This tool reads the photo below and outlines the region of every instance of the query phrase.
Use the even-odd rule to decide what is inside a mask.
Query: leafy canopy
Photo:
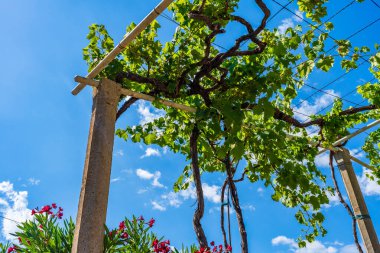
[[[242,17],[236,15],[240,0],[177,0],[168,7],[178,25],[170,41],[163,41],[158,35],[160,24],[155,20],[104,70],[99,74],[98,78],[106,77],[118,81],[123,87],[198,108],[194,114],[163,106],[155,101],[153,105],[165,111],[165,115],[143,125],[131,126],[116,131],[121,138],[168,148],[191,159],[189,139],[195,124],[201,130],[197,141],[200,172],[226,172],[226,159],[232,163],[235,172],[242,169],[250,182],[263,181],[266,186],[273,189],[272,199],[286,206],[299,209],[296,215],[297,222],[306,226],[303,235],[309,241],[313,241],[315,237],[327,233],[322,225],[324,218],[320,211],[321,205],[328,203],[327,192],[333,190],[326,185],[326,177],[316,166],[314,161],[320,146],[330,147],[335,140],[349,133],[349,129],[357,125],[379,117],[380,96],[379,71],[380,56],[377,45],[372,53],[370,71],[378,81],[358,87],[358,93],[369,102],[368,106],[354,110],[345,106],[341,100],[337,99],[332,109],[324,115],[312,115],[310,121],[301,122],[294,116],[293,103],[300,89],[305,83],[312,72],[319,70],[327,72],[335,65],[339,64],[346,71],[357,68],[359,59],[370,52],[370,47],[355,47],[347,40],[335,40],[332,48],[325,45],[331,45],[330,33],[334,28],[333,22],[322,23],[327,14],[326,1],[298,0],[297,4],[311,25],[290,27],[283,34],[276,28],[271,29],[266,26],[271,12],[262,1],[256,0],[257,7],[262,11],[262,21],[255,27]],[[116,45],[103,25],[93,24],[88,35],[89,45],[82,51],[90,70]],[[380,158],[378,154],[380,139],[380,131],[376,131],[368,138],[364,148],[376,169],[373,175],[375,180],[380,180]],[[186,189],[193,178],[190,163],[173,187],[176,191]],[[235,39],[233,45],[224,49],[213,43],[223,33]],[[233,23],[240,25],[246,30],[243,34],[237,34],[228,28]],[[307,130],[312,127],[320,130],[317,135],[309,136]],[[127,33],[136,26],[133,22],[127,28]],[[136,101],[128,100],[123,110]],[[300,237],[300,245],[306,245]]]

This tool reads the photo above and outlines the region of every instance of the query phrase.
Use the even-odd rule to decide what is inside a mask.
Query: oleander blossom
[[[168,240],[160,242],[156,239],[155,239],[152,244],[153,250],[156,253],[168,253],[172,252],[171,249],[170,245],[170,241]]]
[[[41,210],[38,208],[33,209],[31,212],[32,215],[41,214],[46,214],[51,216],[52,218],[57,217],[58,219],[62,219],[63,215],[63,209],[62,207],[58,207],[56,203],[52,203],[51,205],[46,205],[41,208]]]
[[[228,246],[224,248],[222,245],[215,245],[215,243],[213,240],[210,244],[210,247],[205,247],[207,248],[202,247],[197,251],[193,252],[196,253],[231,253],[232,251],[232,247],[230,245],[226,245]]]

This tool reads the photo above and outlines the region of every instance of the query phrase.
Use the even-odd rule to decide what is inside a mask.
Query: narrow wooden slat
[[[126,96],[129,96],[152,102],[157,101],[163,104],[164,105],[192,113],[196,112],[196,108],[195,108],[181,104],[180,104],[167,100],[156,98],[152,96],[130,90],[129,89],[121,88],[120,93]],[[81,83],[85,85],[87,84],[93,87],[97,87],[99,85],[99,81],[79,76],[77,76],[73,79],[77,82]],[[108,81],[118,85],[121,86],[121,85],[111,80],[108,80]]]
[[[174,1],[172,0],[163,0],[130,32],[126,34],[122,41],[108,54],[100,61],[90,73],[88,73],[87,78],[93,78],[97,76],[112,60],[116,58],[119,53],[126,47],[154,20]],[[80,82],[72,91],[72,95],[77,95],[86,85]]]

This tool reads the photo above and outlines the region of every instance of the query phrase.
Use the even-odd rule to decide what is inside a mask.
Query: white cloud
[[[39,179],[33,178],[29,178],[28,180],[29,184],[35,186],[39,185],[41,181]]]
[[[272,245],[288,245],[292,248],[298,248],[298,244],[296,243],[294,239],[288,238],[285,236],[278,236],[274,238],[273,238],[271,242],[272,242]]]
[[[292,28],[294,27],[294,23],[292,18],[289,18],[285,19],[281,21],[281,25],[278,28],[279,32],[282,34],[284,34],[288,28],[292,27]]]
[[[292,15],[294,16],[292,18],[297,22],[302,22],[303,20],[303,13],[301,11],[297,10],[295,12],[296,15]]]
[[[149,147],[145,150],[145,154],[140,157],[141,159],[146,157],[155,156],[161,156],[161,154],[158,149],[154,149],[154,148]]]
[[[140,119],[140,124],[142,124],[142,125],[153,121],[158,118],[163,116],[165,111],[156,109],[153,108],[144,101],[139,101],[138,103],[138,107],[137,112],[139,113]],[[153,109],[152,111],[150,110]]]
[[[139,189],[137,192],[138,194],[142,194],[148,191],[147,189]]]
[[[276,236],[278,237],[272,239],[272,245],[276,246],[281,245],[287,245],[290,249],[290,251],[297,253],[334,253],[338,252],[337,248],[330,246],[326,246],[319,241],[315,241],[311,243],[307,243],[305,248],[299,248],[297,243],[296,243],[294,239],[289,238],[285,236]]]
[[[165,200],[168,201],[169,205],[174,207],[178,207],[184,202],[179,198],[179,194],[178,194],[174,192],[169,192],[168,194],[164,194],[160,197]]]
[[[149,171],[142,169],[137,169],[136,171],[136,175],[140,178],[144,180],[152,180],[152,186],[161,188],[165,186],[163,185],[159,182],[159,178],[161,177],[161,173],[160,171],[156,171],[154,174],[149,172]]]
[[[4,196],[3,198],[0,198],[0,211],[5,218],[8,219],[3,219],[2,224],[2,231],[1,231],[3,235],[6,240],[10,240],[15,239],[9,233],[14,233],[18,230],[17,225],[13,220],[20,222],[27,220],[32,218],[31,214],[31,210],[27,208],[28,202],[27,198],[29,193],[26,191],[20,191],[18,192],[14,190],[13,184],[8,181],[0,182],[0,194]]]
[[[205,183],[202,184],[202,185],[204,197],[208,200],[214,203],[220,203],[220,187],[215,185],[211,185],[211,186]]]
[[[309,119],[306,115],[313,115],[333,103],[336,98],[336,96],[340,97],[339,93],[338,93],[333,90],[326,90],[326,93],[330,93],[328,94],[324,94],[319,97],[315,99],[310,103],[309,101],[302,100],[302,102],[299,106],[294,108],[295,110],[295,117],[302,121],[308,120]]]
[[[179,207],[185,200],[190,199],[196,199],[196,191],[195,186],[194,184],[190,184],[188,188],[186,190],[182,190],[177,193],[173,192],[170,192],[161,196],[162,199],[169,202],[168,203],[169,205],[175,207]],[[202,186],[203,191],[205,199],[213,203],[220,203],[220,187],[216,185],[208,185],[207,183],[203,183]],[[245,208],[249,209],[250,207],[248,206]]]
[[[315,165],[320,168],[329,168],[329,152],[325,152],[321,154],[316,156],[315,159]]]
[[[120,171],[127,174],[133,174],[133,170],[131,169],[124,169]]]
[[[156,171],[153,178],[152,186],[161,188],[165,186],[158,181],[161,176],[161,172],[160,171]]]
[[[315,159],[315,163],[317,167],[324,168],[328,168],[330,167],[329,162],[329,152],[325,152],[321,154],[316,156]],[[358,158],[359,158],[363,157],[363,153],[358,153],[359,151],[360,150],[355,148],[351,150],[349,150],[350,154]]]
[[[358,250],[355,244],[349,244],[351,245],[347,245],[341,248],[339,252],[340,253],[358,253]],[[362,247],[363,249],[363,246]]]
[[[369,196],[380,196],[380,185],[375,181],[369,179],[366,175],[367,174],[372,175],[372,172],[367,169],[363,168],[363,171],[362,176],[358,176],[358,180],[362,191],[364,195]]]
[[[250,204],[245,204],[247,205],[243,205],[242,204],[241,209],[248,211],[253,211],[251,212],[255,211],[255,207],[254,206]]]
[[[140,178],[145,180],[149,180],[153,178],[154,176],[155,175],[145,170],[139,168],[139,169],[136,170],[136,175]]]
[[[157,202],[156,201],[152,201],[151,203],[152,205],[152,207],[154,210],[165,211],[166,209],[167,208]]]
[[[292,28],[295,26],[295,22],[302,22],[303,18],[303,13],[297,10],[295,13],[297,14],[295,16],[294,14],[291,18],[287,18],[281,21],[281,25],[278,28],[279,32],[282,34],[284,34],[288,28]]]
[[[122,180],[122,178],[120,177],[115,177],[117,178],[113,178],[109,181],[112,183],[114,183]]]
[[[340,201],[338,196],[337,193],[332,194],[331,192],[327,191],[326,193],[329,200],[329,203],[328,204],[324,204],[323,207],[325,208],[329,208],[333,206],[336,206],[340,204]]]
[[[114,155],[117,156],[124,156],[124,154],[123,150],[119,150],[115,152]]]

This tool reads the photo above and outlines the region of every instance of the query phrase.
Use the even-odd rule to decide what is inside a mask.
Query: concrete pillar
[[[346,149],[342,148],[342,151],[334,152],[334,157],[337,163],[349,198],[354,214],[357,219],[357,222],[361,236],[367,251],[367,253],[380,253],[380,248],[378,239],[371,219],[361,190],[355,173],[353,169],[349,151]]]
[[[84,170],[77,217],[72,250],[72,253],[103,253],[104,226],[106,219],[110,181],[113,148],[115,132],[115,124],[117,108],[120,95],[120,87],[116,84],[107,79],[103,79],[98,88],[94,88],[93,95],[93,105]]]

